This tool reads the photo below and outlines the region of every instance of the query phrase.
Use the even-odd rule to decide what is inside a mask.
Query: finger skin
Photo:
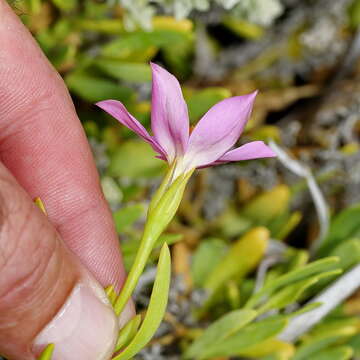
[[[67,90],[62,80],[46,59],[29,33],[4,0],[0,0],[0,158],[31,197],[40,196],[46,207],[50,219],[68,246],[92,272],[103,285],[115,284],[119,289],[124,279],[124,271],[117,238],[110,212],[102,193],[92,155],[83,130]]]
[[[100,285],[96,285],[92,278],[83,267],[73,254],[66,249],[57,233],[41,211],[34,205],[29,197],[5,167],[0,162],[0,312],[0,353],[13,360],[33,360],[36,353],[33,347],[34,340],[44,327],[60,311],[76,283],[94,284],[102,291]],[[117,319],[113,313],[110,304],[104,314],[113,314],[113,322],[110,326],[109,338],[104,339],[102,347],[116,339],[116,332],[111,331],[116,329]],[[85,360],[83,356],[79,356],[78,360]],[[71,330],[69,325],[65,332]],[[102,352],[103,348],[94,350]],[[74,319],[69,319],[74,323]]]

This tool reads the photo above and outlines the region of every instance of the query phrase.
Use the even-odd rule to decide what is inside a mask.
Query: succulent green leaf
[[[106,79],[102,77],[97,77],[81,71],[77,71],[69,74],[65,79],[68,86],[74,93],[83,99],[92,103],[97,102],[102,100],[111,99],[119,100],[126,103],[131,99],[134,93],[129,87],[122,86],[114,81]]]
[[[205,281],[213,270],[219,263],[226,252],[227,247],[224,241],[216,238],[212,238],[205,241],[203,239],[200,244],[196,250],[193,256],[191,267],[192,277],[195,285],[202,287]]]
[[[111,304],[114,305],[115,302],[117,297],[117,294],[115,290],[113,285],[109,285],[109,286],[105,288],[105,292]]]
[[[266,225],[271,221],[281,215],[288,210],[290,198],[290,190],[288,186],[284,185],[278,185],[272,189],[258,196],[244,207],[240,215],[247,217],[257,224]]]
[[[338,347],[333,347],[319,352],[311,355],[311,359],[314,360],[348,360],[352,359],[354,353],[353,349],[349,346],[336,346]]]
[[[320,279],[328,277],[332,277],[343,272],[339,269],[335,270],[322,273],[286,286],[278,291],[266,301],[266,303],[257,311],[261,314],[267,311],[274,309],[281,309],[295,302],[299,299],[306,289],[317,283]]]
[[[316,274],[329,270],[333,270],[334,264],[339,263],[339,257],[329,257],[327,258],[318,260],[311,263],[301,268],[295,270],[287,274],[278,277],[270,281],[261,289],[250,298],[246,305],[247,308],[252,308],[257,305],[264,296],[268,296],[278,290],[279,288],[310,277]]]
[[[349,17],[349,21],[350,25],[354,28],[357,28],[360,24],[360,1],[358,0],[353,0],[350,5],[348,10]]]
[[[258,227],[249,231],[236,242],[234,244],[223,258],[221,262],[213,269],[205,283],[204,287],[213,293],[219,289],[226,281],[236,276],[236,277],[241,278],[249,272],[253,270],[261,259],[265,252],[267,247],[269,236],[269,232],[266,228]]]
[[[323,304],[320,302],[312,302],[310,303],[305,305],[298,310],[293,312],[289,314],[287,314],[287,318],[290,319],[298,316],[305,313],[313,310],[317,308]]]
[[[360,204],[357,204],[348,208],[347,208],[341,212],[335,217],[331,223],[329,231],[327,237],[324,239],[322,247],[319,249],[318,253],[323,256],[329,253],[331,249],[340,244],[344,240],[351,238],[360,236],[360,224],[359,220],[360,216]]]
[[[297,352],[292,360],[306,360],[312,358],[322,351],[328,349],[329,347],[347,339],[354,335],[358,332],[358,319],[349,319],[330,321],[326,321],[316,327],[309,333],[307,335],[303,343],[298,348]]]
[[[55,347],[54,344],[49,344],[43,351],[38,359],[39,360],[50,360],[52,359],[52,355]]]
[[[133,339],[127,347],[117,356],[112,360],[126,360],[130,359],[142,349],[148,343],[155,333],[162,320],[166,310],[171,274],[171,262],[169,249],[166,243],[164,244],[160,254],[157,273],[154,284],[147,312],[140,328]]]
[[[187,350],[184,356],[186,360],[187,359],[191,359],[201,357],[201,354],[206,353],[208,347],[220,343],[238,331],[245,326],[256,317],[257,313],[253,310],[236,310],[226,314],[216,321],[209,326],[200,337],[196,339],[193,343]]]
[[[222,356],[234,356],[245,350],[247,348],[251,347],[277,335],[284,329],[287,324],[287,319],[285,318],[278,317],[274,319],[268,319],[254,323],[248,325],[222,341],[208,346],[206,350],[198,357],[200,360],[207,359],[211,359]]]
[[[194,122],[199,120],[213,105],[222,100],[231,96],[231,93],[228,89],[219,87],[211,87],[195,92],[185,89],[185,98],[188,104],[190,121]]]
[[[47,212],[45,206],[40,197],[36,197],[34,200],[35,205],[46,215],[47,215]]]
[[[155,175],[160,175],[164,168],[164,163],[158,159],[155,158],[152,148],[144,142],[136,140],[129,140],[120,144],[110,159],[110,163],[108,171],[111,176],[124,177],[135,179],[140,177],[145,178],[151,177]]]
[[[137,331],[141,323],[141,315],[139,314],[133,318],[120,330],[117,343],[115,348],[115,352],[117,352],[129,344],[136,334]]]
[[[108,43],[103,47],[101,52],[104,57],[115,59],[119,59],[127,61],[147,61],[155,54],[157,50],[170,45],[174,46],[183,42],[187,42],[191,40],[191,33],[182,31],[170,30],[171,29],[165,30],[158,29],[150,32],[142,31],[137,31],[125,34],[122,36]]]
[[[354,354],[355,358],[358,358],[360,355],[360,334],[356,334],[355,336],[351,338],[351,339],[348,343],[352,348],[354,350]]]
[[[94,61],[94,65],[95,65],[105,73],[110,76],[116,79],[125,81],[142,83],[151,81],[151,70],[148,64],[140,63],[123,62],[118,60],[106,59],[101,58]]]
[[[70,11],[74,9],[77,6],[78,2],[77,0],[52,0],[52,1],[56,7],[57,6],[60,10],[66,11]]]
[[[124,232],[127,228],[131,227],[141,216],[145,215],[145,207],[141,204],[133,204],[126,206],[118,210],[114,213],[113,214],[114,222],[115,220],[116,229],[119,234]]]
[[[339,267],[345,272],[354,266],[360,263],[360,239],[350,239],[339,244],[336,248],[331,251],[330,256],[336,256],[340,258],[339,264],[334,265],[334,269]],[[316,294],[322,289],[327,286],[330,282],[335,279],[329,278],[324,278],[315,285],[311,290],[311,294]]]

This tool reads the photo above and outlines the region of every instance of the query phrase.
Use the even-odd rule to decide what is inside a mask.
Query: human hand
[[[101,191],[97,173],[85,135],[69,95],[62,80],[46,59],[31,36],[4,0],[0,0],[0,222],[0,353],[13,360],[33,360],[49,342],[55,342],[54,360],[81,359],[91,360],[109,359],[117,337],[118,323],[101,287],[114,283],[119,291],[124,279],[124,269],[110,212]],[[48,219],[33,203],[31,199],[38,196],[42,199],[48,211]],[[132,311],[129,306],[122,319],[131,317]]]

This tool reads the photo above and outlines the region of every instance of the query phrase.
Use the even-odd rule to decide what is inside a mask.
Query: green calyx
[[[115,303],[114,308],[117,315],[121,313],[130,297],[144,269],[150,254],[157,240],[173,218],[180,204],[187,183],[193,173],[194,169],[185,174],[180,175],[173,181],[172,177],[174,172],[175,163],[170,168],[163,181],[150,204],[148,212],[146,224],[139,248],[133,265],[124,286],[120,294]]]

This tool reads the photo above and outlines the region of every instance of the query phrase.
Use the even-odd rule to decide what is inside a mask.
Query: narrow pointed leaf
[[[330,348],[312,355],[312,360],[349,360],[353,358],[354,351],[353,350],[350,346],[338,346],[336,347]]]
[[[52,359],[52,355],[55,347],[54,344],[49,344],[43,351],[38,359],[39,360],[50,360]]]
[[[129,344],[136,334],[141,322],[141,315],[138,314],[133,318],[120,330],[116,347],[115,348],[115,352],[119,351],[120,350]]]
[[[45,207],[40,197],[36,197],[34,200],[34,202],[42,212],[46,215],[47,215],[47,212]]]
[[[212,293],[216,291],[230,279],[235,277],[240,278],[247,274],[255,268],[263,256],[266,250],[269,238],[269,231],[265,228],[261,227],[257,227],[248,232],[237,241],[232,246],[219,264],[215,267],[206,281],[204,287]]]
[[[268,319],[247,325],[247,326],[221,342],[213,344],[207,347],[206,351],[199,357],[200,360],[205,359],[213,359],[217,357],[223,357],[234,356],[249,348],[261,343],[268,339],[272,338],[283,330],[287,323],[287,319],[279,317],[274,319]]]
[[[117,295],[113,285],[111,285],[106,288],[105,287],[105,292],[111,304],[114,305],[115,301],[116,301]]]
[[[281,276],[271,281],[267,284],[259,291],[252,296],[246,304],[246,308],[252,308],[257,305],[264,296],[268,296],[273,293],[280,288],[294,282],[302,280],[307,278],[311,276],[325,271],[334,269],[334,264],[339,262],[339,257],[328,257],[311,263],[303,267]]]
[[[139,330],[131,342],[125,350],[112,360],[126,360],[130,359],[140,351],[152,338],[159,326],[165,313],[167,304],[171,273],[171,262],[169,248],[165,243],[160,254],[157,273],[147,312],[143,322]]]
[[[320,280],[324,278],[331,277],[337,275],[342,272],[339,268],[335,270],[326,272],[311,277],[297,282],[289,285],[277,291],[274,295],[270,297],[268,301],[258,310],[260,314],[273,309],[281,309],[297,301],[308,288],[315,284]]]
[[[257,313],[253,310],[235,310],[223,316],[208,327],[204,332],[188,349],[185,354],[185,359],[191,359],[199,357],[208,347],[221,342],[239,330],[246,325],[256,317]]]

